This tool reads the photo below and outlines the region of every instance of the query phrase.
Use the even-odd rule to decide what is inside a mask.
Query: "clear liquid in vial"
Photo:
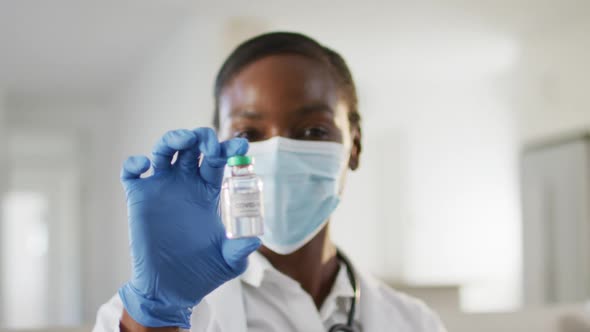
[[[235,238],[259,236],[263,234],[263,225],[264,213],[262,191],[262,181],[254,172],[251,157],[245,156],[236,156],[228,159],[228,164],[231,168],[231,176],[224,179],[221,191],[221,202],[220,207],[222,220],[226,230],[226,236],[229,238]]]

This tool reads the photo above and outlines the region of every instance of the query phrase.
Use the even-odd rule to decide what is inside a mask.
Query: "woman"
[[[390,289],[369,276],[359,273],[331,241],[328,227],[330,216],[338,204],[347,171],[358,168],[361,149],[361,133],[355,86],[345,61],[335,52],[300,34],[288,33],[269,33],[246,41],[231,54],[222,67],[216,79],[214,122],[218,135],[211,129],[179,130],[168,132],[155,146],[151,163],[154,175],[144,178],[139,177],[150,168],[150,160],[142,156],[131,157],[124,163],[121,178],[127,194],[133,277],[98,313],[95,331],[176,331],[180,328],[203,331],[445,331],[439,319],[421,302]],[[255,166],[265,185],[265,234],[259,238],[227,239],[217,211],[220,189],[226,158],[247,153],[259,161]]]

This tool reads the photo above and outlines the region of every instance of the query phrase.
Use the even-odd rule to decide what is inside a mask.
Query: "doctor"
[[[361,150],[361,132],[355,85],[345,62],[337,53],[300,34],[290,33],[270,33],[253,38],[240,45],[223,64],[215,83],[215,111],[214,122],[218,135],[211,129],[179,130],[167,132],[154,147],[152,159],[142,156],[131,157],[124,163],[121,178],[127,197],[133,276],[112,299],[100,308],[94,331],[208,331],[231,332],[262,331],[353,331],[440,332],[444,330],[439,318],[421,302],[389,288],[370,276],[358,271],[330,239],[329,228],[330,215],[337,207],[347,171],[357,169]],[[221,183],[227,157],[246,153],[250,147],[249,154],[262,161],[254,167],[267,188],[274,188],[272,192],[265,192],[265,233],[261,238],[227,239],[217,211]],[[140,177],[152,167],[153,176]]]

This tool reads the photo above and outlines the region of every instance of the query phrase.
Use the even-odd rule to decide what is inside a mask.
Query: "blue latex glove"
[[[248,148],[247,140],[235,139],[219,143],[214,131],[208,128],[201,128],[194,130],[177,130],[166,133],[154,147],[152,163],[154,172],[151,177],[139,178],[150,166],[150,160],[144,156],[129,157],[125,162],[120,176],[127,195],[128,215],[133,274],[132,279],[118,291],[128,314],[141,325],[149,327],[177,326],[186,329],[190,328],[190,317],[192,309],[204,297],[220,285],[242,273],[247,265],[247,256],[260,246],[259,238],[227,239],[218,212],[218,202],[225,163],[228,157],[238,154],[245,154]],[[172,159],[177,151],[177,160],[172,164]],[[204,156],[199,167],[199,155]]]

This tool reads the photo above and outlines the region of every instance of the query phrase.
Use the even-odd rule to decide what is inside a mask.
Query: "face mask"
[[[264,221],[264,234],[261,238],[264,245],[273,251],[280,254],[289,254],[299,249],[314,237],[324,226],[340,201],[340,181],[347,164],[348,158],[345,147],[341,143],[294,140],[281,137],[274,137],[266,141],[251,143],[248,155],[254,156],[254,169],[256,174],[262,178],[265,210]]]

